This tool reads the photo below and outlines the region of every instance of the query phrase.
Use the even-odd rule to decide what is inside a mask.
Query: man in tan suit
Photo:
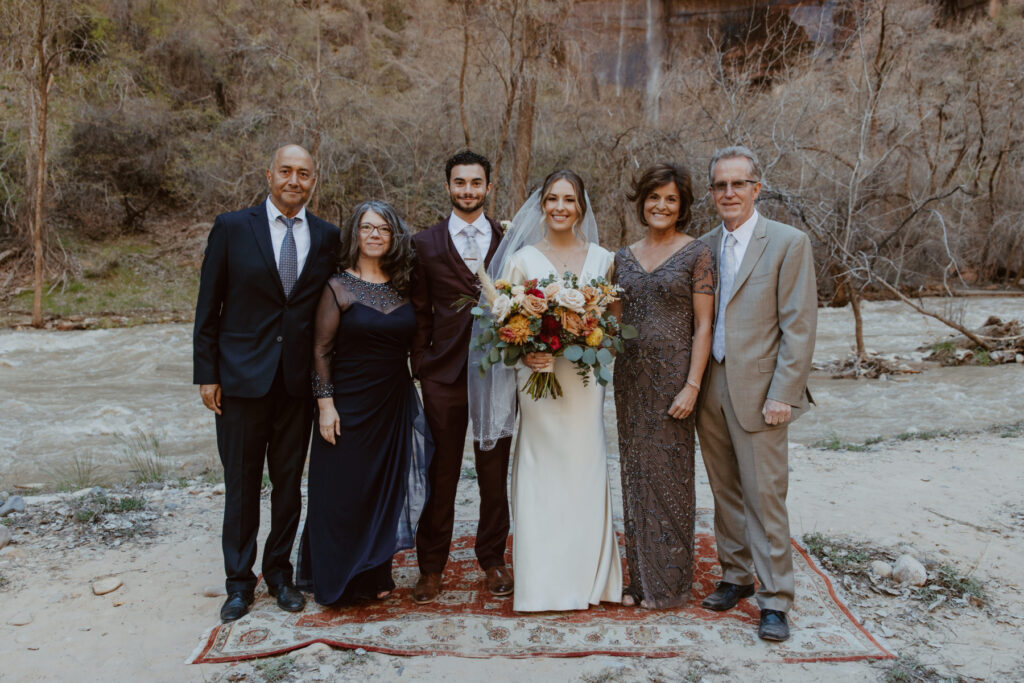
[[[754,573],[760,583],[756,598],[761,611],[758,633],[762,639],[780,641],[789,638],[788,612],[795,593],[786,498],[788,483],[788,424],[808,408],[807,382],[815,339],[817,297],[811,243],[803,232],[759,215],[754,206],[761,188],[761,171],[755,154],[745,147],[735,146],[716,151],[709,166],[710,190],[723,224],[700,238],[711,247],[717,266],[716,315],[711,358],[704,377],[697,418],[697,432],[715,503],[715,532],[723,579],[701,605],[712,610],[727,610],[755,592]]]

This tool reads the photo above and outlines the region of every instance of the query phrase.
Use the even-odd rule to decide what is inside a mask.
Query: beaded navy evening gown
[[[321,605],[345,605],[394,589],[391,571],[394,553],[414,546],[415,528],[426,497],[426,474],[432,446],[422,406],[408,370],[408,355],[417,322],[410,302],[388,283],[370,283],[343,272],[329,280],[317,310],[314,347],[314,394],[318,397],[332,397],[340,418],[341,434],[332,446],[314,429],[309,466],[307,519],[300,542],[297,586],[312,593]]]

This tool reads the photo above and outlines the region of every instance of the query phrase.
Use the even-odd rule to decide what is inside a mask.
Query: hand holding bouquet
[[[620,324],[606,307],[618,299],[621,290],[599,277],[581,285],[577,276],[567,272],[563,276],[529,280],[521,285],[514,285],[503,278],[493,282],[482,272],[481,277],[485,302],[471,311],[485,330],[472,341],[473,348],[484,352],[478,368],[482,375],[499,362],[511,367],[527,353],[548,353],[568,359],[577,367],[577,373],[586,385],[592,373],[599,384],[606,385],[611,378],[612,349],[622,352],[624,340],[635,338],[638,332],[632,326]],[[534,372],[524,388],[534,400],[544,397],[556,398],[562,395],[562,388],[553,372]]]

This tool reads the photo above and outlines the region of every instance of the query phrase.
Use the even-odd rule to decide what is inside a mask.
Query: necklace
[[[546,250],[551,257],[556,260],[555,265],[561,264],[562,272],[568,271],[573,272],[569,265],[569,261],[579,253],[580,245],[576,244],[569,249],[568,259],[564,257],[561,253],[552,246],[545,236],[544,243]]]

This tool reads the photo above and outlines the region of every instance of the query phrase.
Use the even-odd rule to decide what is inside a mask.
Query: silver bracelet
[[[692,381],[688,378],[687,378],[685,382],[687,384],[693,387],[699,391],[701,389],[700,385]]]

